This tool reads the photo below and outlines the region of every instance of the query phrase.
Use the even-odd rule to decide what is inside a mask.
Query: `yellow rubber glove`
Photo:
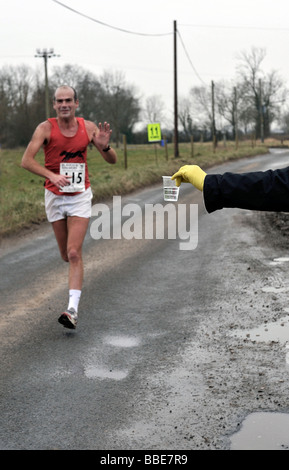
[[[194,186],[201,191],[203,191],[204,181],[206,174],[199,166],[195,165],[186,165],[184,166],[183,166],[173,175],[171,179],[176,181],[176,186],[180,186],[182,182],[185,182],[190,183]]]

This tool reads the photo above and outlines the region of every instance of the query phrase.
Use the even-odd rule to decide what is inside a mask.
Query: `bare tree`
[[[266,55],[265,49],[253,47],[250,52],[242,52],[239,57],[239,64],[237,70],[240,78],[242,90],[242,95],[243,101],[247,103],[247,112],[253,118],[254,122],[256,136],[260,137],[263,131],[266,138],[270,133],[270,127],[272,123],[280,113],[280,107],[285,100],[286,92],[282,79],[278,75],[275,70],[266,75],[260,67]]]
[[[147,98],[145,103],[144,112],[144,120],[150,123],[163,122],[164,118],[164,107],[165,109],[164,103],[162,99],[159,95],[154,95]]]
[[[190,99],[182,98],[179,102],[179,110],[178,114],[179,120],[183,128],[184,133],[187,140],[190,140],[191,136],[193,136],[194,132],[193,126],[192,109],[192,104]]]
[[[0,97],[1,101],[0,110],[0,142],[7,145],[14,145],[14,141],[20,145],[25,144],[29,139],[31,135],[31,118],[30,105],[31,99],[34,89],[35,79],[35,75],[31,68],[24,65],[20,65],[16,67],[7,66],[0,71]]]
[[[114,139],[119,142],[121,133],[126,134],[130,139],[134,125],[139,121],[140,106],[136,90],[125,82],[124,76],[120,73],[104,73],[101,77],[97,77],[90,72],[70,64],[62,67],[56,67],[49,77],[50,99],[51,104],[55,87],[65,84],[72,86],[77,90],[80,101],[79,114],[97,123],[105,120],[110,122],[112,126]],[[37,124],[46,118],[45,113],[45,88],[43,76],[27,66],[20,66],[16,67],[5,67],[0,70],[0,144],[11,147],[27,144]],[[51,116],[53,111],[51,106]]]
[[[113,136],[118,147],[121,134],[125,134],[128,138],[128,142],[130,140],[134,125],[139,121],[140,105],[136,90],[133,86],[126,84],[124,74],[120,72],[104,72],[102,76],[99,79],[101,87],[101,104],[105,119],[110,121],[114,132]]]
[[[193,114],[198,120],[202,127],[211,128],[212,119],[211,96],[210,89],[205,86],[199,86],[201,87],[195,86],[190,91],[190,97],[192,101],[192,106]]]
[[[213,116],[212,97],[212,90],[210,86],[193,87],[190,91],[190,96],[192,100],[192,108],[193,110],[192,117],[195,121],[199,123],[199,128],[203,129],[203,132],[207,132],[212,135],[213,125],[218,134],[224,127],[224,122],[223,115],[219,112],[221,107],[217,105],[220,103],[219,93],[220,95],[220,88],[219,84],[214,84],[215,96],[215,103],[217,104],[215,107],[215,113]]]

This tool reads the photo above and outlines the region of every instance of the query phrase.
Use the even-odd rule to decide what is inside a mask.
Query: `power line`
[[[206,84],[200,76],[192,62],[184,44],[184,43],[179,31],[177,31],[179,38],[183,47],[185,53],[190,63],[190,64],[194,71],[196,75],[203,84],[206,85]]]
[[[98,23],[102,25],[110,28],[116,30],[126,33],[135,35],[148,36],[166,36],[174,34],[172,32],[166,33],[160,33],[150,34],[130,31],[125,29],[113,26],[96,19],[89,16],[85,14],[66,5],[58,0],[51,0],[63,7],[73,12],[94,22]],[[205,83],[200,76],[192,62],[187,51],[182,38],[179,31],[177,31],[177,33],[179,37],[184,50],[187,57],[191,66],[193,69],[196,75],[203,84],[206,85]]]
[[[166,33],[158,33],[152,34],[136,32],[131,31],[117,27],[110,25],[87,15],[68,6],[57,0],[51,0],[58,4],[67,9],[85,18],[97,23],[115,30],[130,34],[144,36],[165,36],[174,34],[172,32]]]

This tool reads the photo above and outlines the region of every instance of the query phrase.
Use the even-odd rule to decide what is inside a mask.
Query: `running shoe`
[[[59,318],[58,321],[60,323],[66,328],[73,329],[75,329],[77,324],[78,318],[77,312],[72,308],[62,313]]]

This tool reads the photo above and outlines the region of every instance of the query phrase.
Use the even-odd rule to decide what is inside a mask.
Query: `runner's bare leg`
[[[52,223],[53,228],[61,256],[64,260],[69,262],[69,289],[74,289],[81,290],[83,281],[83,271],[82,248],[83,243],[87,230],[89,222],[89,218],[75,217],[69,217],[66,219],[62,219]]]

